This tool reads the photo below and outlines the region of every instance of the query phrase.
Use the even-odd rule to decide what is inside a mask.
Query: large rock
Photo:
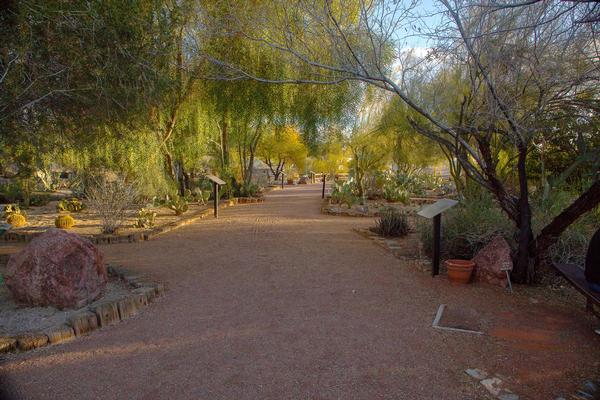
[[[90,241],[75,234],[59,229],[52,228],[35,238],[20,252],[12,256],[8,263],[5,279],[6,285],[11,292],[16,301],[34,306],[53,306],[60,309],[67,308],[80,308],[93,301],[101,295],[107,283],[107,274],[101,253]]]
[[[476,263],[475,272],[475,280],[503,287],[507,286],[507,278],[506,274],[502,269],[507,266],[511,271],[513,265],[511,257],[511,248],[503,237],[498,236],[480,250],[471,261]]]

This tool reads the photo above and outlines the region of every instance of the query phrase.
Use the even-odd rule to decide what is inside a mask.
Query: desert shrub
[[[392,183],[389,183],[384,186],[383,191],[383,195],[384,199],[390,202],[400,202],[406,204],[408,203],[410,199],[409,192],[402,187],[396,185]]]
[[[72,198],[68,199],[64,199],[60,200],[56,207],[57,211],[60,212],[79,212],[86,208],[85,207],[85,206],[79,199],[75,198]]]
[[[496,204],[493,198],[488,193],[476,193],[465,199],[442,215],[441,239],[442,243],[441,249],[443,258],[471,259],[474,254],[499,234],[511,242],[514,229],[513,224]],[[418,228],[424,249],[429,255],[432,251],[432,230],[431,221],[420,218]]]
[[[333,203],[344,205],[344,204],[349,208],[351,208],[353,204],[357,203],[358,201],[357,191],[355,183],[351,180],[340,183],[335,183],[332,190],[331,195],[331,199]]]
[[[410,229],[406,214],[394,208],[390,208],[381,212],[380,216],[376,221],[376,226],[372,230],[380,235],[390,237],[398,237],[407,235],[409,233]]]
[[[176,194],[169,198],[166,203],[165,206],[176,213],[174,214],[178,216],[188,211],[189,205],[187,200],[183,197]]]
[[[243,184],[239,189],[239,196],[242,197],[253,197],[257,196],[260,192],[261,188],[257,184],[251,183],[249,184]]]
[[[23,201],[23,195],[21,187],[17,182],[9,182],[0,184],[0,203],[14,203],[18,202]]]
[[[30,200],[30,206],[43,206],[47,205],[50,201],[50,196],[49,194],[41,193],[35,193],[31,195]]]
[[[198,187],[193,189],[193,192],[194,198],[202,204],[206,204],[210,198],[212,191],[213,190],[203,190],[202,188]]]
[[[97,214],[101,221],[101,225],[102,233],[109,234],[116,233],[126,219],[130,205],[134,202],[137,193],[133,185],[129,183],[122,177],[118,177],[113,180],[109,180],[104,177],[96,178],[96,179],[87,186],[86,196],[91,209]]]
[[[145,208],[141,208],[138,212],[137,218],[134,226],[138,228],[152,228],[155,224],[155,219],[157,214],[155,211]]]

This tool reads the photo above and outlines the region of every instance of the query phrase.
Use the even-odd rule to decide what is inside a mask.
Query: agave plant
[[[376,222],[376,226],[372,230],[383,236],[394,237],[406,236],[409,233],[410,229],[406,214],[395,209],[391,208],[390,209],[384,210],[379,218]]]

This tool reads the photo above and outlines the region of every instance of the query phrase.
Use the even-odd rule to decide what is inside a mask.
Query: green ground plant
[[[372,230],[380,235],[388,237],[399,237],[407,235],[410,231],[410,228],[407,217],[405,213],[394,208],[387,208],[381,212],[380,216],[376,221],[376,225]]]
[[[357,189],[353,181],[341,182],[343,183],[336,182],[333,187],[331,193],[331,198],[332,202],[338,204],[342,205],[346,205],[349,209],[360,200],[356,193]]]

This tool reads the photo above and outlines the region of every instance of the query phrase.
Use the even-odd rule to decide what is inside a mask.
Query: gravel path
[[[505,375],[521,398],[549,398],[559,390],[569,390],[594,371],[598,371],[599,342],[590,331],[591,322],[578,310],[533,304],[523,295],[508,296],[501,290],[475,286],[453,287],[443,278],[433,278],[409,268],[370,241],[351,231],[353,226],[369,226],[369,219],[344,218],[321,215],[319,185],[308,185],[272,192],[263,204],[242,205],[222,210],[220,220],[203,220],[147,243],[109,245],[103,249],[108,259],[166,282],[167,295],[135,317],[67,344],[40,349],[30,353],[5,356],[0,367],[0,399],[372,399],[483,399],[486,393],[462,372],[467,368],[483,368]],[[470,336],[433,330],[431,324],[440,303],[462,305],[485,311],[488,325],[496,328],[494,335]],[[545,334],[527,336],[531,326]]]

